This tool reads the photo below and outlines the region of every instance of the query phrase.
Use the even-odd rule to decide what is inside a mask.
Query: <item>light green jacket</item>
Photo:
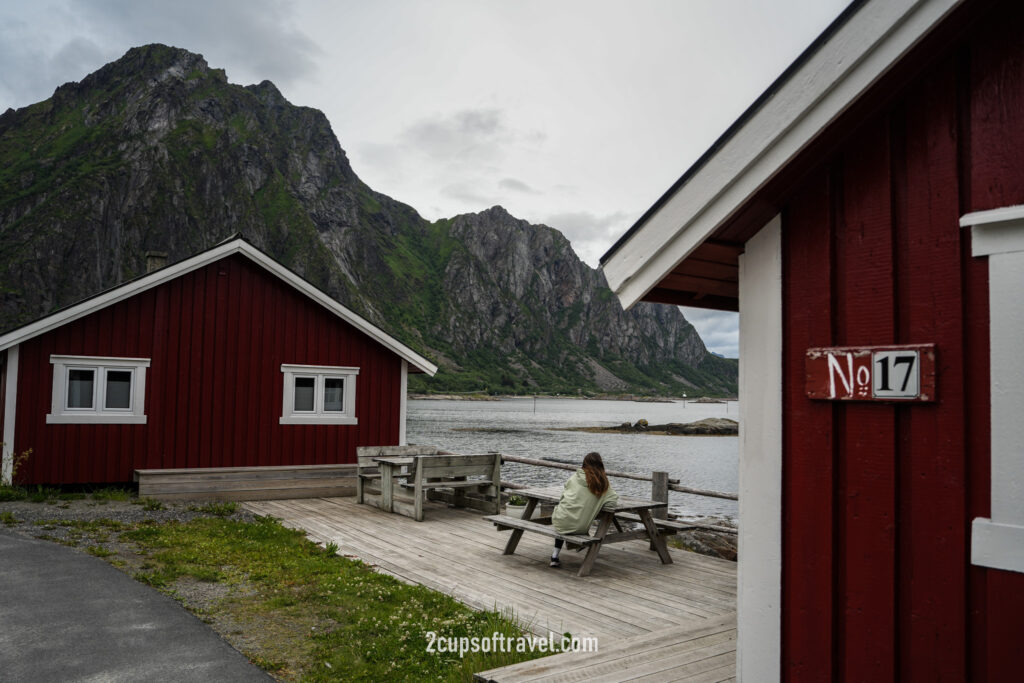
[[[552,525],[559,532],[565,534],[587,534],[592,523],[600,510],[605,504],[618,502],[618,495],[610,487],[602,496],[598,497],[591,493],[587,486],[585,473],[581,467],[566,483],[559,502],[552,514]]]

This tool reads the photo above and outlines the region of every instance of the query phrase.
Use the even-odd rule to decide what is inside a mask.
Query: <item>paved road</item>
[[[225,642],[215,632],[168,597],[137,582],[104,561],[54,543],[29,539],[0,530],[0,679],[13,682],[128,681],[221,681],[226,682],[259,681],[264,683],[273,680]]]

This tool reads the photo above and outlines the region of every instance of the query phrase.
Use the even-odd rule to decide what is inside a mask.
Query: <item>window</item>
[[[355,413],[355,389],[359,368],[347,367],[317,366],[282,364],[281,369],[284,376],[283,389],[283,408],[280,424],[344,424],[353,425],[358,423]]]
[[[150,366],[150,359],[126,358],[112,358],[81,356],[60,356],[54,355],[49,358],[53,368],[53,381],[51,411],[46,418],[49,423],[145,424],[147,420],[144,409],[146,369]]]

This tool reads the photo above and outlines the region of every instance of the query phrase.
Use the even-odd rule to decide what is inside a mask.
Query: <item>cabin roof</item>
[[[758,195],[852,107],[966,0],[858,0],[849,6],[654,205],[600,258],[609,285],[627,308],[641,300],[729,310],[738,308],[738,257],[745,241],[765,223],[754,222],[736,229],[737,216],[763,199]],[[771,217],[771,207],[761,207],[757,215]]]
[[[437,372],[437,366],[360,316],[339,303],[327,294],[267,255],[240,235],[235,235],[217,245],[184,260],[140,276],[52,313],[0,336],[0,352],[66,324],[234,254],[244,256],[385,347],[409,363],[410,371],[425,373],[432,376]]]

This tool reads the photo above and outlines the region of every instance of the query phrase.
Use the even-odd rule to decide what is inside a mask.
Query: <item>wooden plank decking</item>
[[[736,618],[732,615],[711,620],[695,629],[691,626],[679,626],[625,639],[592,653],[564,653],[478,673],[476,679],[485,683],[548,683],[576,681],[617,683],[621,681],[677,681],[717,683],[735,680]]]
[[[314,541],[337,543],[341,554],[354,556],[402,580],[440,590],[479,610],[511,610],[524,626],[538,635],[570,633],[577,637],[597,637],[601,655],[586,654],[581,657],[603,668],[589,672],[566,654],[543,661],[569,668],[529,676],[504,669],[488,672],[487,680],[583,680],[604,674],[616,680],[626,671],[645,671],[661,680],[729,680],[734,674],[736,583],[736,563],[672,549],[673,565],[663,565],[645,542],[627,542],[603,548],[590,577],[575,576],[584,554],[562,550],[562,569],[549,569],[550,539],[531,534],[523,538],[514,556],[501,555],[509,532],[499,532],[478,513],[432,504],[424,523],[354,502],[354,498],[313,498],[245,503],[254,513],[275,516],[289,527],[303,529]],[[649,666],[637,667],[632,654],[642,651]],[[715,633],[699,635],[709,628]]]

